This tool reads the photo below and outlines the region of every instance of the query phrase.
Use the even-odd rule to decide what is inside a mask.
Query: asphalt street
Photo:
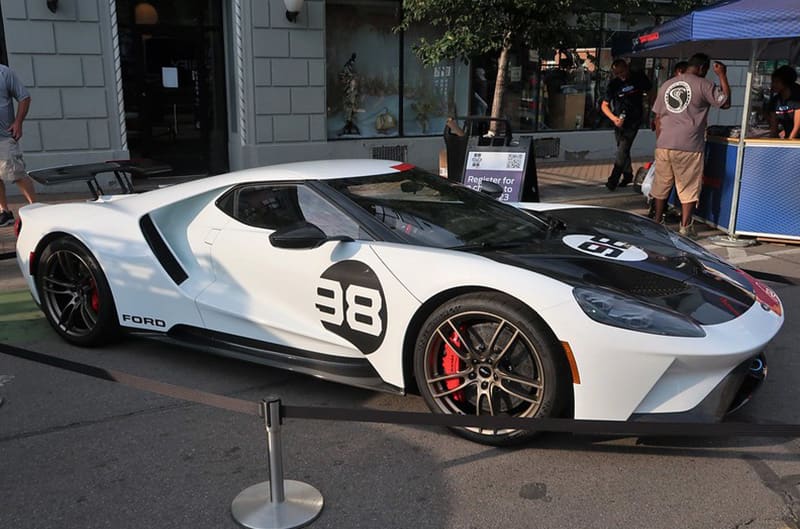
[[[475,445],[440,428],[289,420],[284,429],[286,478],[303,480],[322,490],[326,506],[313,528],[649,528],[702,528],[797,529],[800,525],[800,441],[788,439],[704,439],[602,438],[544,434],[528,445],[510,450]],[[162,397],[0,354],[0,522],[7,529],[46,528],[235,528],[229,505],[238,492],[267,478],[264,427],[259,418]],[[104,349],[81,349],[64,344],[51,330],[23,290],[13,261],[0,261],[0,340],[74,360],[167,382],[254,401],[277,394],[286,404],[374,408],[409,411],[426,410],[421,399],[368,392],[278,370],[132,338]],[[769,378],[755,399],[734,418],[738,420],[800,423],[800,354],[800,286],[774,284],[786,308],[787,322],[769,350]],[[764,245],[746,250],[714,249],[746,268],[800,278],[800,247]]]

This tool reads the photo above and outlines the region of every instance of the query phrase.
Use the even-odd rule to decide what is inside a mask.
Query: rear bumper
[[[669,413],[634,413],[629,419],[633,421],[662,422],[719,422],[724,416],[737,410],[749,402],[752,397],[763,382],[767,375],[767,364],[764,352],[748,359],[741,363],[719,382],[715,388],[695,407],[685,412]]]

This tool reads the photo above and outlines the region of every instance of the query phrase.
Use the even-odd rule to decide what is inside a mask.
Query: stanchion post
[[[292,529],[306,526],[317,518],[321,512],[324,502],[322,495],[316,488],[303,482],[284,479],[281,428],[281,401],[277,398],[261,401],[260,406],[261,414],[265,421],[270,480],[251,486],[240,493],[233,501],[231,508],[232,516],[240,525],[252,529]]]
[[[261,405],[261,415],[264,417],[267,434],[269,464],[270,486],[270,498],[273,503],[281,503],[285,501],[284,475],[283,470],[281,429],[282,419],[280,415],[280,409],[281,403],[279,399],[269,400],[271,401],[262,400]]]

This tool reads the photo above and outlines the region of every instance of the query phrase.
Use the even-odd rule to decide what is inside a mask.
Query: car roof
[[[143,208],[156,208],[206,192],[226,188],[243,183],[323,180],[360,177],[400,172],[412,169],[413,165],[396,161],[364,159],[335,159],[289,163],[248,169],[215,176],[202,178],[127,197],[117,203],[117,207],[136,209]]]
[[[241,181],[275,181],[298,180],[316,180],[335,179],[376,175],[391,173],[411,169],[413,165],[397,161],[365,159],[338,159],[334,160],[322,160],[288,163],[250,169],[230,174],[239,175]]]

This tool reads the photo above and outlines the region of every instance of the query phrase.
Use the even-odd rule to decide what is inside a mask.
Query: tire
[[[563,352],[553,333],[535,313],[519,301],[499,293],[473,293],[456,297],[437,308],[424,323],[416,341],[414,355],[414,373],[419,390],[429,408],[435,413],[477,415],[485,414],[540,418],[561,416],[571,393],[570,372]],[[474,428],[453,428],[456,433],[472,441],[497,446],[519,443],[535,436],[535,432],[516,430],[482,430]]]
[[[64,236],[49,242],[41,254],[36,271],[36,284],[43,311],[49,323],[60,336],[69,343],[86,347],[102,345],[110,342],[119,337],[119,328],[115,306],[109,285],[95,258],[85,246],[72,237]]]

